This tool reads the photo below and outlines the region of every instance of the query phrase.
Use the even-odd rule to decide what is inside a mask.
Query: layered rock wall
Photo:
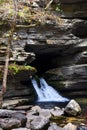
[[[57,23],[56,23],[54,19],[48,19],[46,20],[44,25],[34,27],[30,28],[20,28],[15,32],[14,37],[11,48],[11,54],[10,61],[11,63],[15,62],[18,64],[25,65],[25,64],[34,66],[38,70],[38,74],[40,75],[45,73],[45,77],[50,84],[51,85],[53,85],[56,89],[60,90],[63,95],[64,93],[68,96],[86,96],[87,90],[87,33],[86,8],[86,4],[87,2],[84,0],[83,1],[79,0],[77,1],[73,0],[67,1],[69,0],[60,0],[62,9],[64,12],[62,16],[64,16],[64,18],[59,20],[61,22]],[[35,94],[33,90],[31,92],[31,85],[30,80],[28,83],[28,74],[27,76],[23,75],[20,75],[20,81],[16,76],[16,81],[19,80],[19,82],[15,82],[18,84],[14,84],[14,79],[10,78],[8,79],[8,90],[5,96],[5,97],[14,96],[22,96],[30,94],[32,98],[33,93],[34,94]],[[0,54],[0,64],[4,65],[5,56],[6,44],[4,47],[0,48],[1,49]],[[7,43],[1,39],[1,43]],[[25,78],[23,80],[23,76],[27,77]],[[82,20],[78,18],[83,18],[83,20]],[[17,94],[14,92],[17,91]],[[10,81],[13,83],[9,83]],[[13,92],[12,94],[12,90],[14,90]],[[68,19],[66,18],[69,17]]]
[[[60,0],[61,4],[61,8],[63,11],[66,17],[70,17],[73,18],[71,17],[76,18],[81,18],[86,19],[87,17],[87,7],[86,9],[87,5],[87,1],[85,0]]]

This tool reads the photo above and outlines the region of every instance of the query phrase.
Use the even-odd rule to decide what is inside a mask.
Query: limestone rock
[[[35,112],[38,112],[42,109],[38,106],[34,106],[34,108],[33,106],[31,110]]]
[[[67,125],[63,127],[63,130],[77,130],[77,126],[73,125],[72,123],[68,123]]]
[[[31,130],[35,130],[46,129],[46,128],[49,124],[49,119],[44,118],[46,117],[40,117],[40,116],[36,118],[32,121],[31,120],[30,126]]]
[[[21,113],[17,112],[13,114],[12,113],[12,118],[17,119],[21,122],[21,126],[25,126],[26,125],[27,119],[25,115]]]
[[[49,119],[51,117],[51,113],[49,109],[42,109],[39,111],[39,115],[47,119]]]
[[[57,109],[59,110],[52,110],[51,112],[52,116],[56,116],[54,117],[60,116],[64,114],[64,111],[61,109]]]
[[[21,126],[25,126],[26,124],[27,119],[25,115],[21,112],[14,111],[10,110],[6,110],[2,109],[0,111],[0,123],[3,129],[4,128],[8,129],[7,128],[9,129],[10,128],[15,128]]]
[[[50,127],[49,126],[48,130],[62,130],[62,128],[58,126],[57,125],[56,123],[52,123]]]
[[[71,100],[67,105],[65,108],[64,113],[70,116],[76,116],[80,114],[81,112],[81,108],[78,103],[74,100]]]
[[[0,109],[0,118],[11,118],[14,113],[16,113],[16,111],[8,110],[4,109]]]
[[[12,118],[3,118],[5,119],[0,119],[0,124],[1,128],[6,130],[16,128],[21,127],[21,124],[20,120]]]

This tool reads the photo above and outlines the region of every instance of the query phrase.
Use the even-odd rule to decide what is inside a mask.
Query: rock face
[[[31,63],[31,65],[36,66],[37,70],[38,70],[39,74],[41,74],[47,70],[50,70],[46,72],[44,77],[45,77],[49,84],[53,86],[64,94],[71,97],[75,96],[79,97],[84,96],[86,95],[87,77],[87,55],[86,28],[86,20],[82,20],[74,19],[72,20],[64,20],[62,24],[61,22],[61,25],[54,26],[50,26],[38,27],[33,29],[33,35],[31,29],[28,30],[30,39],[32,39],[33,43],[34,44],[29,44],[28,42],[25,46],[25,50],[28,52],[34,52],[36,55],[36,60]],[[55,69],[51,70],[53,69],[51,68],[57,68]],[[72,91],[72,93],[68,92],[71,91]],[[36,41],[36,43],[33,42]],[[79,33],[78,31],[79,28]]]
[[[87,7],[87,1],[85,0],[60,0],[61,4],[61,7],[67,17],[73,17],[77,18],[75,17],[80,18],[87,18],[87,10],[86,5]]]
[[[83,96],[87,96],[87,43],[87,20],[85,19],[87,15],[87,1],[85,0],[60,0],[61,4],[61,7],[67,14],[66,18],[70,16],[74,18],[70,19],[60,19],[58,23],[49,19],[48,18],[46,22],[45,20],[45,25],[38,26],[30,28],[21,28],[15,31],[14,38],[20,38],[17,40],[13,40],[12,44],[10,62],[14,62],[15,61],[19,64],[29,64],[36,67],[38,72],[38,74],[43,74],[45,71],[45,77],[49,83],[49,84],[53,86],[64,94],[68,96],[75,96],[79,97]],[[21,78],[23,79],[18,82],[14,83],[14,78],[9,78],[8,83],[8,89],[7,87],[8,92],[6,93],[4,97],[21,96],[27,96],[27,95],[32,97],[35,93],[31,86],[27,73],[25,74],[21,74]],[[0,58],[0,64],[4,64],[6,46],[6,42],[0,39],[0,43],[4,43],[5,45],[1,48],[0,53],[1,57]],[[16,77],[15,77],[17,82],[20,78]],[[82,16],[84,20],[80,20]],[[72,93],[68,92],[72,91]],[[76,19],[79,18],[80,16],[80,19]],[[40,1],[36,2],[37,3]]]

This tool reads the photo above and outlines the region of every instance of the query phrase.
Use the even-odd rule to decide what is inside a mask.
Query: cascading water
[[[55,102],[62,102],[69,101],[69,99],[62,97],[55,89],[48,85],[44,79],[42,78],[40,78],[40,88],[38,85],[36,80],[34,79],[32,79],[32,82],[33,86],[35,89],[38,96],[38,102],[52,102],[50,101]]]

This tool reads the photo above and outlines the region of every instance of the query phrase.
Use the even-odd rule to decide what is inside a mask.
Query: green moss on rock
[[[34,72],[32,73],[36,73],[37,71],[34,67],[30,66],[25,66],[19,65],[21,66],[15,64],[9,65],[8,69],[9,67],[9,71],[10,71],[15,75],[20,72],[23,71],[29,71],[30,73]]]

